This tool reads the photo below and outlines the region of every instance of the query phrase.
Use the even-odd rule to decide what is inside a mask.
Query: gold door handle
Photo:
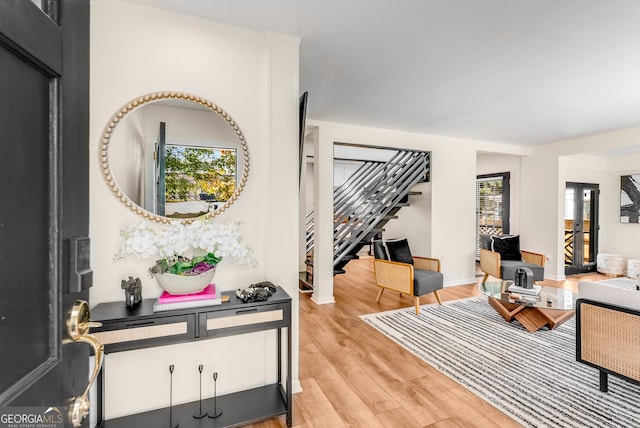
[[[92,348],[95,356],[95,365],[89,382],[82,395],[74,398],[69,411],[71,421],[74,427],[80,427],[89,413],[90,407],[90,403],[88,396],[90,389],[97,377],[103,363],[104,353],[104,347],[100,340],[88,332],[91,327],[98,327],[102,325],[101,323],[89,322],[90,312],[88,302],[81,300],[77,300],[70,311],[67,323],[67,330],[69,335],[74,342],[81,342],[89,344]]]

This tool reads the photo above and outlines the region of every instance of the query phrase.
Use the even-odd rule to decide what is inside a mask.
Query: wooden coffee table
[[[478,284],[479,291],[488,297],[489,303],[508,323],[515,319],[530,332],[534,332],[545,326],[552,329],[569,319],[575,314],[575,303],[577,296],[570,291],[555,287],[543,286],[538,296],[528,296],[523,294],[509,293],[508,288],[512,281],[496,281]]]

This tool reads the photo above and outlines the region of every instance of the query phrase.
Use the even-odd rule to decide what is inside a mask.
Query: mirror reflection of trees
[[[167,145],[165,154],[166,168],[165,174],[166,186],[166,202],[182,202],[198,200],[225,202],[234,194],[236,187],[236,162],[237,154],[235,149],[210,148]]]

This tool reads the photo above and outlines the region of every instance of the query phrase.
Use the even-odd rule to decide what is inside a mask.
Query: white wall
[[[339,187],[352,175],[361,167],[362,163],[358,161],[338,160],[334,161],[333,169],[334,179],[333,183],[334,187]]]
[[[244,133],[249,147],[251,166],[246,188],[238,200],[219,220],[241,220],[243,236],[255,253],[260,267],[253,269],[222,262],[215,282],[224,290],[243,288],[254,282],[268,279],[283,287],[293,297],[294,385],[298,377],[298,304],[297,285],[298,201],[297,166],[298,76],[298,39],[271,33],[257,33],[167,11],[132,4],[119,0],[93,0],[91,15],[91,108],[90,124],[91,146],[91,228],[94,283],[91,293],[91,305],[107,301],[125,301],[120,281],[130,275],[142,278],[144,298],[156,298],[162,290],[146,275],[150,260],[113,261],[120,244],[119,231],[122,226],[139,223],[141,219],[120,204],[106,186],[99,171],[97,149],[101,133],[107,121],[123,104],[136,97],[155,91],[181,91],[196,94],[218,104],[234,118]],[[275,376],[273,333],[262,333],[250,338],[236,337],[111,355],[107,357],[106,410],[107,418],[165,406],[169,381],[167,370],[168,364],[175,364],[174,401],[178,403],[198,399],[198,363],[204,364],[207,377],[215,368],[220,374],[219,392],[223,393],[270,382]]]
[[[520,203],[521,193],[520,189],[521,185],[521,160],[520,156],[503,155],[492,153],[478,153],[477,160],[477,175],[500,173],[509,172],[510,176],[510,233],[515,234],[520,234]]]
[[[424,256],[431,251],[431,231],[432,223],[431,216],[432,206],[431,202],[432,182],[427,182],[423,183],[419,183],[410,190],[421,193],[418,195],[409,195],[409,206],[401,208],[396,215],[399,218],[390,220],[384,227],[383,239],[406,238],[411,239],[410,246],[412,254],[418,256]]]

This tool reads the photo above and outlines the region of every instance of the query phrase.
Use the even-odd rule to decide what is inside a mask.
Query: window
[[[505,172],[477,176],[476,189],[476,256],[479,260],[480,246],[480,235],[496,235],[509,233],[510,191],[510,172]]]

